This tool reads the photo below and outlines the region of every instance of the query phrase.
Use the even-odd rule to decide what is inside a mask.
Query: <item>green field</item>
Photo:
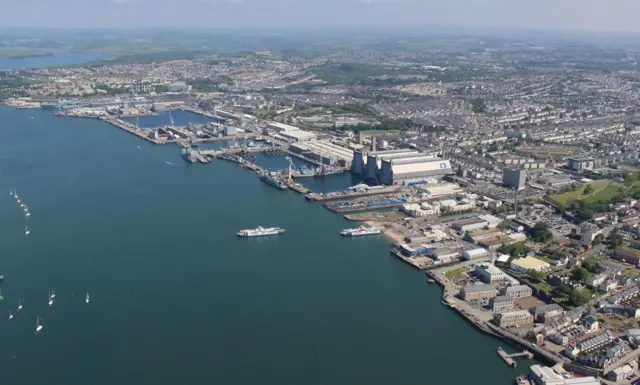
[[[464,268],[457,268],[448,271],[445,273],[446,279],[447,277],[450,281],[451,280],[463,274],[465,270]]]
[[[605,188],[597,192],[592,195],[585,198],[584,199],[585,202],[590,203],[596,202],[600,200],[609,200],[617,196],[620,190],[618,186],[612,185],[607,185]]]
[[[600,200],[610,199],[616,196],[619,188],[606,182],[593,182],[579,187],[575,190],[561,194],[550,195],[549,199],[559,204],[568,205],[575,201],[582,200],[589,202],[594,202]],[[584,195],[585,186],[591,186],[593,193]]]

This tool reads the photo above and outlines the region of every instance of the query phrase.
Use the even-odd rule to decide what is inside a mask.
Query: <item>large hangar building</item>
[[[419,185],[428,183],[428,178],[441,177],[452,172],[451,164],[449,160],[444,160],[431,155],[412,150],[400,150],[380,151],[370,152],[366,154],[359,150],[355,150],[352,164],[352,172],[360,176],[366,181],[373,181],[380,184],[400,186],[407,185]]]

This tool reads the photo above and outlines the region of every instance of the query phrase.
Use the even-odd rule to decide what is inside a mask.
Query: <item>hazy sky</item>
[[[0,26],[53,27],[137,27],[160,26],[183,27],[302,27],[347,26],[400,26],[423,27],[449,26],[458,27],[515,27],[544,29],[640,32],[640,0],[0,0]]]

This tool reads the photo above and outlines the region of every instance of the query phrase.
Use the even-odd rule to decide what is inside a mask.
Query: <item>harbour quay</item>
[[[305,198],[312,201],[325,201],[372,196],[397,192],[400,188],[392,186],[370,186],[361,184],[348,188],[347,190],[343,191],[324,193],[310,193]]]
[[[402,195],[392,195],[388,197],[381,197],[377,194],[376,197],[368,197],[364,199],[332,201],[324,203],[324,207],[335,213],[356,212],[361,211],[394,208],[400,207],[407,200],[403,200]]]

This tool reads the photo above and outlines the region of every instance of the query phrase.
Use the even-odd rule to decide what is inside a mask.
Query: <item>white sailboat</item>
[[[56,295],[54,290],[52,289],[51,288],[50,295],[51,299],[54,299]]]
[[[22,203],[21,202],[20,207],[24,208],[26,206],[24,205],[26,204]]]
[[[28,230],[28,217],[25,217],[25,235],[29,235],[30,234],[30,230]]]
[[[9,195],[12,196],[13,196],[13,193],[10,187]]]
[[[15,317],[14,316],[10,310],[9,312],[9,320],[11,320]]]
[[[20,199],[18,193],[17,195],[17,190],[14,190],[14,197],[18,203],[20,203]]]
[[[17,311],[21,311],[23,307],[21,300],[22,299],[18,299],[18,302]]]
[[[23,207],[25,213],[29,212],[28,211],[28,206],[26,205],[24,205],[24,209]]]
[[[43,326],[40,323],[39,318],[38,316],[37,321],[36,333],[40,332],[42,330]]]
[[[89,304],[90,300],[89,294],[88,292],[86,293],[85,302],[87,304]]]
[[[54,302],[51,294],[51,291],[49,291],[48,298],[48,305],[51,307],[52,306]]]
[[[30,212],[27,211],[25,214],[26,217],[29,217],[31,215]]]

